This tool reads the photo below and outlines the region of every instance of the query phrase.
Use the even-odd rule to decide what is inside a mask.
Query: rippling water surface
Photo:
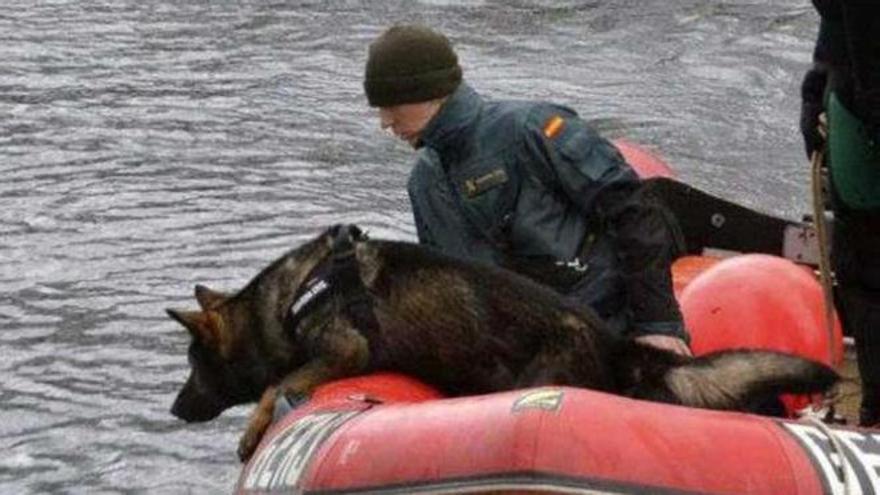
[[[808,62],[817,19],[806,0],[376,1],[135,1],[59,0],[0,4],[0,452],[0,493],[223,492],[232,489],[239,467],[234,451],[248,408],[237,408],[204,425],[184,425],[167,412],[186,371],[186,334],[163,315],[165,306],[188,306],[196,282],[227,289],[238,288],[269,261],[331,222],[359,222],[377,236],[412,239],[414,232],[405,191],[409,150],[382,133],[360,90],[367,43],[392,21],[420,21],[438,28],[454,39],[469,81],[487,97],[548,98],[574,107],[611,137],[626,137],[661,153],[685,179],[711,191],[764,210],[793,217],[808,209],[807,168],[796,128],[799,79]]]

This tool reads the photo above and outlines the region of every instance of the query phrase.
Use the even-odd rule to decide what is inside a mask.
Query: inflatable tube
[[[811,425],[742,414],[707,411],[638,401],[577,388],[553,387],[416,403],[378,404],[382,397],[337,399],[318,404],[313,401],[274,426],[251,461],[242,470],[237,493],[361,493],[384,494],[435,493],[692,493],[775,495],[838,493],[842,486],[837,467],[840,456],[822,429]],[[838,428],[832,430],[849,462],[848,475],[867,494],[878,488],[876,472],[880,443],[864,431]]]
[[[691,347],[697,355],[717,350],[741,347],[774,350],[796,354],[834,366],[842,363],[842,334],[839,322],[835,324],[833,337],[829,336],[824,321],[824,302],[821,286],[809,270],[782,258],[767,255],[752,254],[731,257],[709,265],[695,275],[689,283],[681,289],[679,300],[686,324],[691,334]],[[830,353],[832,341],[835,353],[833,358]]]
[[[794,354],[824,363],[833,367],[841,365],[843,358],[843,339],[841,326],[837,317],[831,336],[825,325],[824,300],[821,285],[810,270],[785,259],[769,255],[751,254],[737,256],[712,262],[703,257],[687,260],[680,260],[673,266],[674,280],[683,277],[691,277],[688,281],[683,280],[675,282],[676,292],[691,339],[691,348],[696,355],[732,348],[767,349]],[[794,417],[798,411],[808,406],[812,400],[807,396],[784,396],[782,400],[788,417]],[[689,268],[693,271],[674,276],[680,268]]]
[[[612,142],[624,158],[633,168],[641,178],[661,177],[674,178],[674,174],[671,167],[663,160],[636,144],[623,139],[617,139]]]
[[[680,301],[682,292],[696,277],[709,268],[721,261],[721,258],[709,256],[685,256],[676,260],[672,266],[673,286],[675,296]]]

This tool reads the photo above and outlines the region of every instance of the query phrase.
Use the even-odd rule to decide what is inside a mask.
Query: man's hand
[[[800,128],[804,141],[806,153],[808,158],[812,157],[813,152],[822,150],[825,144],[826,134],[822,129],[824,125],[821,117],[824,111],[823,101],[828,75],[828,68],[822,64],[817,64],[808,71],[803,80],[801,91],[802,100],[800,120]]]
[[[653,334],[640,336],[635,338],[636,342],[685,356],[693,356],[685,341],[677,337],[667,335]]]

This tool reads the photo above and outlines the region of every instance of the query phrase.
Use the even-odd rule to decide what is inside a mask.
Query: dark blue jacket
[[[673,295],[669,265],[678,252],[674,226],[668,213],[645,191],[640,180],[613,145],[593,131],[569,108],[548,103],[511,101],[485,101],[464,83],[450,97],[422,134],[419,153],[408,184],[408,188],[420,241],[449,254],[512,268],[557,288],[573,302],[592,307],[621,334],[669,334],[686,338],[678,305]]]
[[[821,17],[819,30],[813,55],[813,67],[806,73],[802,85],[801,131],[804,137],[808,157],[825,143],[816,128],[818,119],[824,108],[824,99],[827,91],[834,91],[844,106],[867,125],[875,140],[880,140],[880,34],[880,4],[874,0],[812,0]]]

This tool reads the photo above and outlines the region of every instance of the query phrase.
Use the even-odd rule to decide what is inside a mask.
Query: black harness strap
[[[334,243],[332,258],[332,275],[336,293],[341,304],[341,311],[358,330],[372,343],[375,339],[379,325],[373,310],[373,299],[367,290],[361,278],[355,251],[354,242],[367,239],[357,226],[351,225],[345,225],[340,227]]]
[[[379,327],[373,308],[373,300],[361,278],[355,251],[355,242],[367,240],[366,236],[356,225],[340,225],[334,227],[335,232],[330,256],[314,268],[298,291],[287,313],[284,324],[285,330],[291,338],[295,337],[302,319],[311,311],[330,297],[339,305],[338,309],[368,341],[372,350]]]

